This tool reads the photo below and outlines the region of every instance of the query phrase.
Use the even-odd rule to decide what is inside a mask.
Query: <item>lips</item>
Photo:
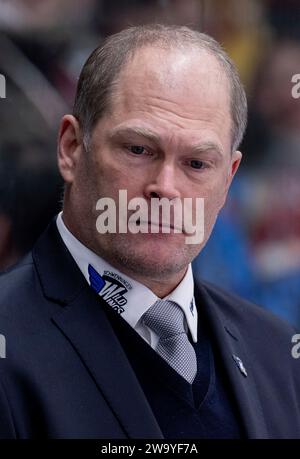
[[[137,221],[137,225],[139,226],[146,225],[151,228],[152,227],[158,227],[161,229],[165,228],[166,229],[172,230],[174,231],[175,229],[181,232],[182,232],[182,228],[176,227],[174,225],[170,224],[164,224],[159,222],[151,221],[145,221],[138,219]]]

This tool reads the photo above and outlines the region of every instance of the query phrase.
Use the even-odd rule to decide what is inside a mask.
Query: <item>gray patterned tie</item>
[[[197,363],[195,351],[189,340],[184,328],[184,313],[180,307],[175,302],[167,300],[158,300],[143,314],[142,321],[160,337],[157,345],[156,352],[163,358],[184,378],[190,383],[193,382],[197,372]]]

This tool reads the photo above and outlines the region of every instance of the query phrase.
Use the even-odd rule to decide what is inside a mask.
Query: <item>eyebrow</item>
[[[142,127],[125,127],[121,128],[115,127],[117,128],[112,129],[109,134],[109,139],[113,140],[116,139],[124,137],[129,135],[137,135],[146,138],[151,141],[156,143],[160,143],[161,140],[159,135],[158,135],[150,129]]]
[[[161,143],[161,139],[160,136],[150,129],[140,126],[135,126],[131,127],[117,127],[113,129],[109,132],[108,136],[110,140],[117,140],[120,138],[132,135],[136,135],[148,139],[148,140],[157,144]],[[192,151],[196,153],[204,153],[210,151],[215,151],[219,156],[223,156],[223,148],[217,143],[209,141],[196,144],[192,145],[188,148]]]
[[[223,151],[222,147],[218,143],[212,142],[204,142],[202,143],[193,145],[191,148],[194,151],[199,153],[203,153],[209,151],[215,151],[218,155],[223,156]]]

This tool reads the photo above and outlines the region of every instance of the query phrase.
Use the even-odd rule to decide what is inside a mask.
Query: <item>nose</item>
[[[147,199],[156,198],[164,198],[172,199],[180,197],[180,194],[178,188],[179,183],[176,177],[175,169],[173,164],[162,163],[157,167],[156,167],[149,179],[144,191],[145,196]]]

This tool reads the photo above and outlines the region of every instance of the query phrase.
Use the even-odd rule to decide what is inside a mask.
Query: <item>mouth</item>
[[[137,223],[137,226],[148,226],[148,228],[157,227],[161,230],[165,229],[169,231],[173,231],[175,230],[181,233],[183,232],[182,229],[182,228],[175,226],[172,224],[165,224],[160,222],[152,221],[146,221],[142,220],[139,218],[136,223]]]

